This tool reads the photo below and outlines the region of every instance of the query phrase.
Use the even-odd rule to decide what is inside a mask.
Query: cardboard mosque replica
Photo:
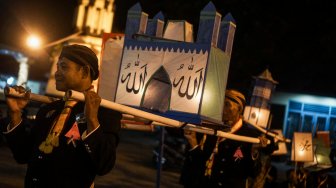
[[[169,20],[165,24],[163,14],[159,13],[152,19],[148,19],[148,14],[143,12],[139,3],[130,8],[128,12],[125,33],[122,47],[113,47],[114,44],[120,44],[106,40],[109,44],[103,44],[100,79],[98,85],[98,93],[104,99],[184,122],[198,124],[209,123],[222,124],[223,107],[233,41],[236,25],[230,13],[223,18],[216,10],[214,5],[211,1],[201,10],[196,42],[193,38],[193,26],[185,20]]]

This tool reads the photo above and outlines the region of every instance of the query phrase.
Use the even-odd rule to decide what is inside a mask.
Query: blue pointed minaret
[[[228,13],[223,19],[223,20],[221,23],[219,34],[219,41],[217,46],[225,52],[230,56],[231,56],[232,49],[235,32],[236,28],[236,24],[234,19],[231,14],[232,13]]]
[[[248,105],[245,106],[244,113],[244,120],[245,120],[258,126],[265,128],[269,128],[269,122],[271,103],[270,103],[272,95],[278,82],[273,79],[271,74],[269,70],[267,68],[263,73],[256,77],[254,77],[254,81],[252,85],[253,89],[251,94],[251,98]]]
[[[125,38],[131,38],[133,34],[144,34],[146,30],[148,18],[148,14],[142,12],[142,9],[139,2],[129,9],[127,16],[125,32]]]
[[[218,13],[213,3],[209,2],[200,13],[200,18],[198,31],[197,38],[197,43],[209,43],[213,46],[217,47],[218,38],[219,30],[221,19],[221,14]]]
[[[164,22],[164,17],[162,13],[163,12],[159,12],[152,18],[154,19],[149,19],[148,22],[146,30],[146,34],[152,36],[158,37],[162,37],[163,36]]]

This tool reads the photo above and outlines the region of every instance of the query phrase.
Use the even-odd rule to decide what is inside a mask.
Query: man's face
[[[82,71],[81,66],[68,59],[64,57],[62,57],[58,60],[57,65],[57,70],[55,74],[56,85],[56,89],[60,91],[75,90],[77,90],[82,85],[81,78],[82,74],[81,69]]]
[[[239,119],[240,115],[240,105],[233,101],[228,98],[225,98],[224,104],[223,117],[223,122],[228,125],[232,125]]]

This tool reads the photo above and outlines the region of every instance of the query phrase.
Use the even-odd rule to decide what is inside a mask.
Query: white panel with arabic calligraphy
[[[124,49],[124,51],[119,77],[117,93],[116,98],[116,102],[123,104],[135,106],[140,106],[143,93],[148,82],[152,75],[160,68],[163,56],[163,52],[158,50],[154,51],[146,49],[142,50],[142,49],[133,48]]]
[[[184,52],[169,51],[151,50],[143,50],[135,48],[133,49],[129,48],[124,50],[124,54],[121,67],[116,98],[116,102],[128,105],[136,106],[140,106],[144,91],[148,82],[154,73],[155,73],[162,65],[167,72],[170,78],[172,85],[172,92],[170,104],[170,110],[194,113],[198,113],[199,106],[204,83],[204,74],[206,66],[208,53]]]
[[[164,66],[168,73],[170,77],[172,85],[172,93],[170,106],[170,110],[177,111],[187,112],[192,113],[198,113],[200,102],[201,96],[203,91],[204,81],[204,75],[206,67],[208,53],[185,52],[176,53],[172,51],[170,52],[166,52],[164,58]]]

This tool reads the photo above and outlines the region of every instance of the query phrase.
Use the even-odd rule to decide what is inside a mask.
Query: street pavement
[[[115,167],[111,172],[104,176],[97,176],[95,183],[95,188],[159,188],[182,188],[182,186],[178,183],[180,174],[179,169],[175,167],[173,168],[164,168],[161,172],[160,178],[157,178],[157,168],[152,159],[153,157],[153,150],[158,144],[158,137],[157,133],[125,130],[122,130],[120,134],[121,139],[117,151],[117,159]],[[26,169],[26,165],[20,165],[16,163],[12,157],[11,153],[5,143],[0,143],[0,188],[23,188],[23,183]]]

